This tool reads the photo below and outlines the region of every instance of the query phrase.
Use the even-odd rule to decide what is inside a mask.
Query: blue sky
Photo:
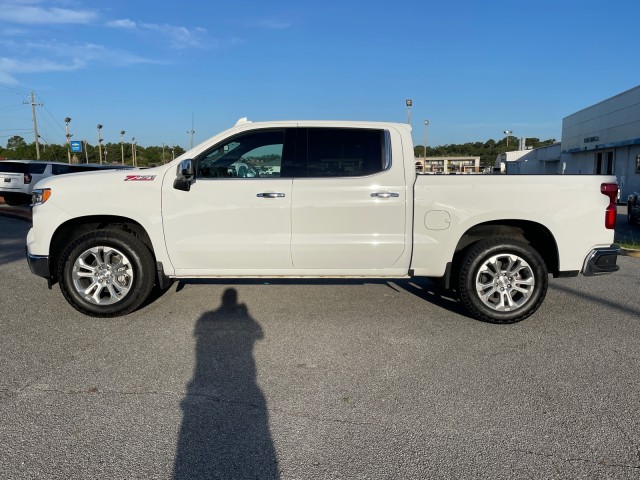
[[[411,115],[415,144],[424,143],[424,119],[429,119],[428,142],[429,146],[502,138],[504,129],[512,130],[516,137],[561,138],[561,118],[640,84],[638,25],[640,3],[627,0],[523,0],[518,2],[465,0],[385,2],[333,0],[312,3],[304,0],[211,2],[39,0],[0,0],[0,145],[15,133],[33,142],[33,126],[28,92],[36,92],[38,127],[45,142],[62,144],[65,140],[64,117],[70,116],[73,139],[97,143],[96,124],[103,124],[102,135],[106,142],[119,142],[121,129],[143,146],[164,144],[188,147],[193,117],[195,145],[246,116],[251,120],[324,119],[407,121],[406,98],[414,100]]]

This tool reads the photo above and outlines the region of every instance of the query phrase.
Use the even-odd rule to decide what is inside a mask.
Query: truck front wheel
[[[548,274],[545,263],[537,252],[525,243],[505,237],[482,240],[471,246],[462,260],[458,286],[462,303],[473,316],[481,320],[496,323],[515,323],[532,315],[539,307],[544,299],[548,286]]]
[[[139,307],[149,295],[154,285],[154,263],[152,254],[145,244],[135,236],[125,231],[106,229],[85,234],[70,244],[61,256],[59,265],[60,287],[64,296],[71,305],[82,313],[98,317],[110,317],[127,314]]]

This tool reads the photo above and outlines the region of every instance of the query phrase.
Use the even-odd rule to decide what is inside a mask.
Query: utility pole
[[[192,126],[191,130],[186,132],[190,137],[190,149],[194,148],[193,147],[193,135],[195,134],[194,125],[194,116],[192,112]]]
[[[42,103],[35,103],[35,93],[31,91],[31,102],[23,101],[23,104],[31,104],[32,109],[32,113],[34,128],[34,132],[36,152],[36,160],[40,160],[39,140],[39,136],[37,127],[36,112],[35,107],[45,105]]]
[[[165,164],[165,145],[163,141],[162,146],[162,164]]]

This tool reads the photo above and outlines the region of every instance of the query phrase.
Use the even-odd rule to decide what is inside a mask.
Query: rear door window
[[[303,167],[306,152],[306,173],[302,167],[296,172],[299,176],[316,177],[355,177],[366,176],[385,171],[386,162],[384,130],[343,128],[308,128],[299,132],[299,140],[297,152],[297,164]]]

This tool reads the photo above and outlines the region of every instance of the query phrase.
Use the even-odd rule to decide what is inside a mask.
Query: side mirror
[[[185,159],[180,162],[177,168],[176,180],[175,178],[173,186],[176,189],[184,191],[190,191],[190,187],[195,181],[195,175],[193,163],[193,160],[189,159]]]

